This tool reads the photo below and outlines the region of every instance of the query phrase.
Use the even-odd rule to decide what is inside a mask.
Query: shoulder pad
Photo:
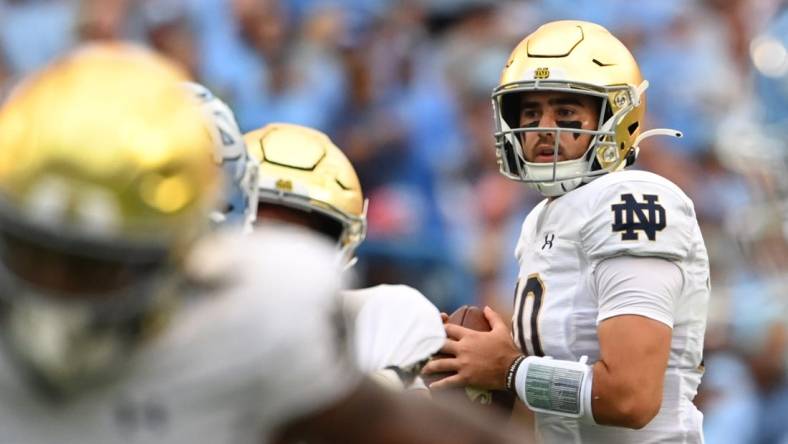
[[[685,258],[689,253],[697,224],[694,208],[690,199],[676,186],[669,181],[657,175],[641,172],[621,172],[610,174],[609,180],[600,180],[588,185],[598,187],[597,198],[589,201],[588,217],[580,232],[581,242],[592,261],[619,255],[654,256],[675,260]]]

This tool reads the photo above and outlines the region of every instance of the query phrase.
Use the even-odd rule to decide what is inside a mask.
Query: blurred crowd
[[[517,266],[512,253],[525,215],[541,197],[498,173],[495,159],[490,95],[511,48],[541,22],[563,18],[592,20],[606,26],[632,49],[650,86],[647,93],[649,126],[683,130],[684,139],[651,139],[645,143],[636,167],[653,171],[675,181],[694,201],[711,259],[712,287],[706,354],[707,371],[698,400],[705,415],[706,440],[710,443],[788,443],[788,205],[788,118],[788,14],[785,0],[533,0],[529,1],[457,0],[0,0],[0,98],[19,79],[80,42],[98,39],[129,39],[146,43],[179,62],[233,108],[244,132],[274,121],[298,123],[324,130],[344,149],[358,171],[369,205],[369,236],[361,249],[358,267],[364,283],[394,282],[415,285],[445,311],[465,303],[486,304],[510,313]]]

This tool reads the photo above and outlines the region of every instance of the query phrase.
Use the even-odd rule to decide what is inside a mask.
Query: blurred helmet
[[[260,163],[258,186],[260,204],[281,205],[325,217],[336,224],[335,237],[339,243],[342,259],[352,264],[355,250],[366,236],[366,211],[367,207],[356,172],[344,153],[322,132],[298,125],[275,123],[245,134],[246,145],[250,155]]]
[[[257,199],[257,179],[259,164],[250,157],[246,150],[243,137],[232,111],[224,102],[215,96],[205,86],[192,82],[184,82],[185,86],[198,100],[210,123],[209,130],[215,146],[214,161],[224,169],[224,192],[217,210],[213,212],[211,219],[218,224],[242,224],[249,232],[256,217]]]
[[[642,79],[638,65],[628,49],[602,26],[584,21],[558,21],[545,24],[521,41],[511,54],[502,73],[499,86],[494,89],[492,97],[496,128],[496,150],[500,171],[508,178],[525,182],[547,196],[561,195],[603,174],[619,170],[634,162],[638,153],[638,143],[645,137],[658,134],[681,135],[673,130],[652,130],[641,134],[645,111],[645,93],[648,83]],[[551,91],[585,95],[598,98],[600,105],[599,123],[595,130],[557,127],[553,128],[530,127],[521,128],[519,124],[521,95],[537,91]],[[555,134],[555,161],[546,163],[527,162],[520,142],[522,135],[530,132],[550,132]],[[592,135],[587,151],[579,159],[558,161],[558,144],[562,134],[574,134]]]
[[[170,63],[144,49],[117,43],[85,46],[21,83],[0,110],[0,297],[2,322],[0,326],[16,358],[40,384],[59,393],[67,393],[111,374],[135,346],[156,328],[171,306],[181,263],[192,243],[204,230],[217,199],[219,173],[211,158],[213,148],[202,113],[180,84],[186,77]]]

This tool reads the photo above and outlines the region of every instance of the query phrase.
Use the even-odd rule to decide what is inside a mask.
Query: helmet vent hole
[[[600,61],[597,59],[593,59],[592,62],[601,67],[607,67],[615,65],[616,64],[608,63],[604,63]]]
[[[350,189],[350,188],[346,186],[337,178],[335,181],[343,190],[349,191]]]
[[[635,122],[630,125],[629,125],[627,129],[630,135],[631,135],[637,130],[639,126],[639,122],[637,121],[635,121]]]

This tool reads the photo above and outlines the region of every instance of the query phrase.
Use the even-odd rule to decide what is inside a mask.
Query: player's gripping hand
[[[484,315],[491,327],[490,332],[480,332],[457,325],[448,323],[443,324],[447,335],[447,340],[441,352],[454,356],[441,359],[434,359],[427,363],[421,372],[426,375],[437,373],[455,373],[449,376],[430,384],[430,389],[441,389],[455,387],[470,386],[493,390],[504,390],[506,386],[506,374],[513,361],[522,353],[513,341],[510,329],[500,315],[490,308],[485,306]]]

